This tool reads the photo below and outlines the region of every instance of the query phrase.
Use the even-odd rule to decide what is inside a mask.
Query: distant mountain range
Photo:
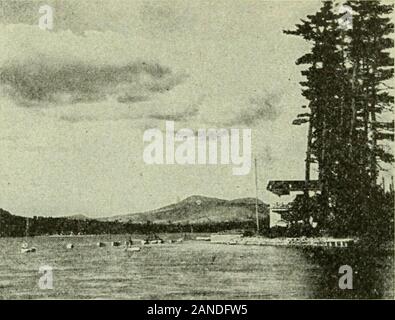
[[[196,195],[187,198],[177,203],[166,206],[161,208],[140,213],[136,213],[119,215],[98,219],[102,221],[113,221],[139,223],[144,223],[148,221],[155,223],[169,223],[192,224],[214,222],[212,223],[232,221],[246,221],[255,219],[255,198],[246,198],[231,200],[227,200]],[[268,205],[259,200],[258,203],[258,210],[262,219],[266,218],[269,212]]]

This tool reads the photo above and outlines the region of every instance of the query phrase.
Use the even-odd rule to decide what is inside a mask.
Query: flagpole
[[[259,220],[258,203],[258,179],[257,164],[257,160],[256,158],[254,159],[255,165],[255,182],[256,196],[255,207],[256,219],[257,233],[258,235],[260,231]]]

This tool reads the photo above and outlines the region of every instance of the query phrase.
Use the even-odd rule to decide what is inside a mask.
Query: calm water
[[[20,246],[23,239],[0,238],[0,298],[7,299],[173,299],[248,299],[345,298],[393,298],[393,260],[391,254],[384,253],[372,258],[368,253],[357,254],[353,252],[342,251],[331,254],[310,251],[308,252],[295,248],[216,245],[204,242],[188,241],[178,244],[166,244],[149,247],[143,247],[141,252],[125,252],[120,248],[107,246],[101,249],[95,245],[99,241],[126,241],[126,236],[88,236],[68,238],[37,237],[29,239],[29,243],[39,249],[36,253],[20,254]],[[345,291],[338,288],[338,267],[343,264],[350,264],[354,270],[354,289]],[[42,290],[38,288],[39,267],[47,264],[53,268],[53,290]],[[65,245],[71,241],[76,247],[72,250],[67,250]]]

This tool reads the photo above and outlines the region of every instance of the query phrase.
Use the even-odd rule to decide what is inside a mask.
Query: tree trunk
[[[358,66],[359,62],[358,61],[354,61],[353,68],[353,70],[351,82],[352,91],[351,108],[352,112],[351,119],[349,137],[349,154],[350,158],[353,152],[354,134],[354,133],[356,125],[357,112],[356,105],[356,98],[355,98],[357,95],[355,91],[356,91],[356,79]]]

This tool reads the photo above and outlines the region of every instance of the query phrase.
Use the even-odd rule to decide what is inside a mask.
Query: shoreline
[[[389,250],[394,250],[394,243],[390,241],[385,241],[378,244],[373,244],[363,239],[352,237],[345,238],[327,237],[284,237],[270,238],[263,236],[244,236],[240,234],[192,233],[157,233],[161,238],[162,236],[165,243],[174,243],[182,237],[182,242],[189,241],[204,242],[214,244],[239,245],[260,246],[304,247],[338,248],[363,247],[369,248],[372,245],[378,248]],[[100,237],[105,238],[111,238],[111,241],[123,241],[131,236],[133,241],[140,241],[147,235],[141,234],[85,234],[83,235],[40,235],[24,237],[0,237],[0,239],[21,239],[21,240],[38,238],[61,239],[76,239]]]

